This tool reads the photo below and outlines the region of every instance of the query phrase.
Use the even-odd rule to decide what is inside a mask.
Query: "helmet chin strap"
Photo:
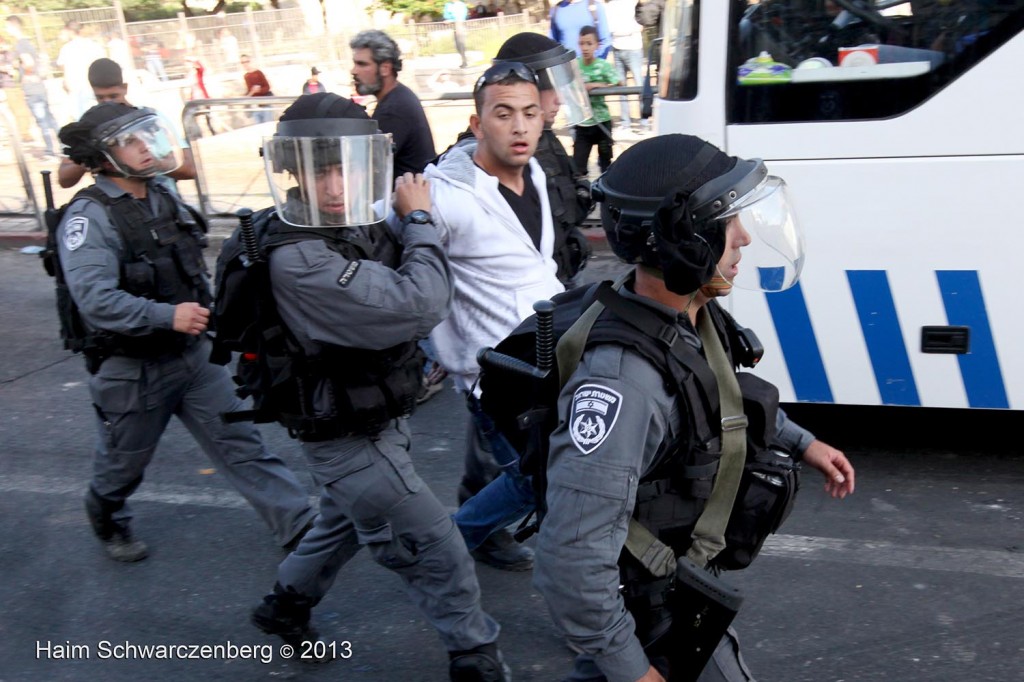
[[[706,283],[700,287],[700,292],[709,298],[715,298],[729,295],[734,284],[722,275],[716,264],[716,274]]]

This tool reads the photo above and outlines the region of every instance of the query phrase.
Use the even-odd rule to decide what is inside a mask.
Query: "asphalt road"
[[[151,544],[151,557],[135,565],[108,561],[87,526],[81,500],[91,470],[92,416],[81,359],[60,349],[51,285],[36,257],[2,248],[0,256],[0,519],[0,682],[83,680],[386,680],[445,681],[447,657],[435,633],[406,598],[399,580],[360,553],[345,569],[314,615],[317,625],[347,657],[317,668],[280,659],[279,642],[248,625],[248,613],[274,582],[276,565],[283,556],[251,509],[215,473],[180,424],[172,423],[134,501],[136,534]],[[1019,453],[925,445],[939,424],[931,423],[892,448],[884,430],[859,427],[846,449],[857,468],[857,494],[841,502],[825,497],[817,473],[807,473],[793,515],[751,568],[729,577],[746,591],[747,600],[736,621],[746,657],[758,680],[800,682],[883,680],[944,682],[1024,680],[1024,470]],[[556,633],[528,573],[508,573],[477,566],[486,608],[504,626],[500,643],[517,680],[559,680],[572,657]],[[444,503],[453,505],[461,466],[464,412],[454,392],[441,392],[412,417],[416,468]],[[308,481],[297,445],[272,424],[262,429],[271,446]],[[603,253],[587,273],[596,278],[618,269]],[[152,658],[154,645],[197,645],[172,651],[170,658]]]

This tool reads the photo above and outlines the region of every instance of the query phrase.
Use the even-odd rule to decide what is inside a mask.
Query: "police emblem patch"
[[[86,239],[89,222],[88,218],[79,216],[71,219],[66,222],[64,226],[64,242],[65,246],[69,251],[73,251],[80,247],[84,243]]]
[[[592,384],[585,384],[576,390],[573,397],[570,421],[570,434],[573,442],[584,455],[590,454],[605,441],[615,424],[622,402],[621,394],[604,386]]]

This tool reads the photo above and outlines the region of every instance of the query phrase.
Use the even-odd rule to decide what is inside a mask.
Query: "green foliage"
[[[166,2],[162,0],[122,0],[122,6],[126,22],[130,22],[163,19],[174,18],[181,9],[180,2]]]
[[[173,18],[183,11],[182,0],[120,0],[127,22]],[[12,13],[27,13],[30,6],[40,13],[56,11],[96,8],[108,8],[113,6],[113,0],[17,0],[13,2],[4,3],[4,7]],[[241,12],[249,5],[255,5],[255,9],[261,9],[261,4],[243,0],[226,2],[223,8],[226,13]],[[206,10],[191,7],[192,16],[206,15]]]
[[[445,0],[377,0],[376,5],[393,13],[403,13],[411,17],[440,20],[442,16]]]
[[[11,13],[28,13],[29,7],[33,7],[39,12],[60,11],[72,9],[82,9],[106,7],[112,6],[111,0],[33,0],[29,1],[13,2],[5,4]]]

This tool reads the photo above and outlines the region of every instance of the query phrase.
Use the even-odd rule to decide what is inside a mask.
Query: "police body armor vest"
[[[122,241],[124,250],[121,256],[119,288],[135,296],[173,305],[193,301],[208,307],[212,299],[206,279],[206,266],[201,252],[205,244],[204,227],[197,215],[188,210],[162,186],[150,183],[148,190],[160,196],[155,217],[150,213],[147,202],[126,194],[113,198],[94,185],[79,191],[68,205],[78,200],[91,200],[103,204]],[[62,303],[58,290],[58,309],[66,348],[90,356],[90,370],[96,369],[103,358],[113,355],[148,358],[181,351],[192,341],[192,337],[170,330],[158,330],[143,336],[130,336],[86,329],[70,296]],[[58,282],[58,289],[63,281],[62,272]]]
[[[557,276],[561,281],[566,282],[582,270],[591,251],[589,244],[578,228],[586,219],[592,203],[580,194],[581,188],[577,187],[576,172],[573,162],[553,132],[546,128],[543,132],[534,155],[546,176],[547,189],[553,221],[554,235],[553,257],[558,267]]]
[[[596,323],[587,344],[618,342],[639,352],[662,370],[668,392],[679,395],[686,412],[680,416],[685,435],[681,440],[665,444],[638,485],[633,517],[679,556],[684,556],[692,541],[692,533],[712,491],[721,455],[721,419],[717,384],[704,357],[695,350],[674,356],[663,342],[651,342],[652,334],[643,334],[606,310]],[[749,372],[736,372],[743,395],[744,414],[748,417],[746,464],[725,534],[726,546],[710,563],[712,570],[737,570],[750,564],[768,535],[776,531],[790,512],[799,484],[799,465],[773,438],[777,430],[778,392],[774,386]],[[624,598],[637,623],[637,633],[643,643],[654,639],[667,621],[666,591],[671,580],[657,579],[625,549],[619,559]],[[704,306],[734,367],[739,367],[735,353],[735,322],[714,300]],[[675,321],[663,317],[664,331],[653,338],[666,338]]]
[[[394,418],[411,415],[421,382],[423,356],[415,339],[381,351],[328,345],[314,356],[306,354],[281,319],[270,286],[269,272],[264,268],[265,282],[232,280],[230,262],[244,254],[237,232],[224,246],[218,265],[218,298],[215,310],[219,326],[212,361],[226,363],[228,351],[240,351],[236,379],[241,397],[253,396],[255,410],[225,416],[228,420],[251,419],[257,422],[276,421],[286,427],[292,436],[307,442],[328,440],[351,434],[376,435]],[[348,260],[373,260],[394,268],[400,263],[401,247],[389,229],[360,232],[352,228],[339,228],[334,231],[291,228],[285,225],[271,208],[254,215],[254,228],[264,259],[277,247],[317,238]],[[257,291],[241,291],[247,287],[257,287]]]

